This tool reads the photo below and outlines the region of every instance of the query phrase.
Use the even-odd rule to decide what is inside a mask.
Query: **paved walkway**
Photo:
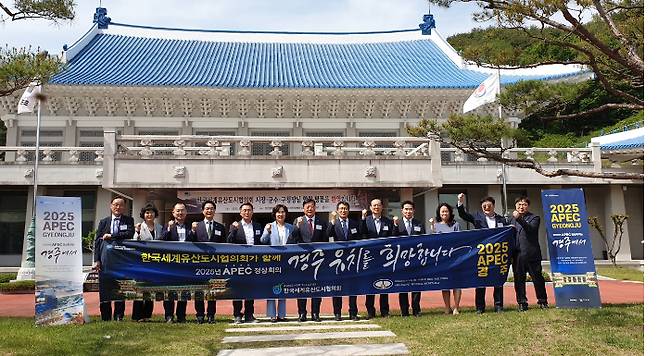
[[[600,280],[599,284],[603,303],[615,304],[634,303],[644,303],[644,283],[609,280]],[[0,294],[0,317],[15,316],[34,316],[34,296],[30,294]],[[440,290],[422,293],[421,308],[426,309],[444,307]],[[84,295],[89,315],[100,315],[98,293],[89,292]],[[516,305],[513,284],[506,283],[504,293],[505,306],[514,309]],[[465,289],[463,292],[461,308],[474,308],[474,289]],[[217,301],[217,314],[222,315],[232,315],[232,306],[230,301]],[[325,315],[333,315],[331,299],[324,297],[321,308],[321,313]],[[255,313],[257,317],[265,317],[265,301],[255,301]],[[399,312],[398,297],[392,294],[389,298],[390,307],[393,314]],[[527,283],[527,296],[532,308],[536,300],[532,283]],[[292,299],[287,301],[288,316],[296,316],[296,300]],[[552,285],[547,282],[547,290],[550,304],[554,306],[554,297]],[[365,297],[361,296],[358,300],[359,310],[361,315],[365,314]],[[487,309],[493,304],[492,288],[487,288]],[[156,302],[154,315],[163,315],[164,311],[161,302]],[[190,318],[194,316],[194,303],[190,302],[187,307],[187,313]],[[126,312],[128,318],[132,309],[131,302],[127,302]],[[343,303],[343,313],[347,313],[347,297]],[[378,310],[378,300],[375,304]]]

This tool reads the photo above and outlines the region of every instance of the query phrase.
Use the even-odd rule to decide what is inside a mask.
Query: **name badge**
[[[214,233],[216,235],[221,236],[221,230],[215,230]]]
[[[389,229],[389,227],[387,226],[383,226],[382,229],[384,231],[388,231]]]
[[[350,231],[352,234],[356,234],[358,232],[357,229],[358,228],[351,228]]]
[[[329,238],[329,242],[334,242],[335,241],[333,236],[330,236]]]
[[[501,223],[497,223],[497,227],[503,227],[503,224]]]
[[[414,226],[413,229],[415,232],[419,232],[421,231],[421,227],[419,226]]]
[[[261,231],[259,230],[255,230],[255,234],[258,235],[262,234],[261,233]]]
[[[122,230],[127,230],[127,225],[123,224],[125,225],[120,225],[119,229]]]
[[[322,226],[320,225],[316,225],[315,228],[315,230],[322,230]]]

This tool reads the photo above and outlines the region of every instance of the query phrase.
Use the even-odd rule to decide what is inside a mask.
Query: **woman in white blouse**
[[[272,210],[272,216],[274,217],[275,221],[266,225],[260,240],[262,244],[268,244],[272,246],[281,246],[286,245],[293,230],[293,225],[285,222],[286,217],[289,209],[283,204],[277,204]],[[272,299],[267,299],[267,315],[272,322],[282,321],[286,321],[286,300],[282,298],[276,300]]]
[[[152,203],[148,203],[140,210],[140,216],[143,220],[143,222],[135,225],[135,233],[133,239],[136,240],[162,240],[163,227],[155,222],[155,220],[158,216],[158,210]],[[153,307],[153,299],[149,300],[137,300],[133,301],[133,307],[131,319],[140,322],[146,322],[152,317]],[[150,296],[153,298],[156,296]]]

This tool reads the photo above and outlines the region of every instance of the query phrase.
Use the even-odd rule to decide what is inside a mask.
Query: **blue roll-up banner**
[[[598,282],[594,262],[588,224],[588,218],[582,189],[563,189],[559,190],[542,190],[542,200],[547,232],[548,245],[556,303],[556,307],[563,308],[582,308],[601,307],[601,303]]]
[[[515,228],[509,227],[426,235],[341,242],[315,243],[279,246],[255,246],[231,244],[126,240],[104,245],[101,278],[105,291],[100,299],[251,299],[316,297],[389,293],[489,286],[501,286],[507,280],[512,242],[515,235]]]

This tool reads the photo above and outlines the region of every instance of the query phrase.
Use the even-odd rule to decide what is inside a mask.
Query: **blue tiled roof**
[[[102,33],[98,33],[88,44],[69,61],[66,69],[52,78],[51,84],[74,85],[213,87],[220,88],[445,88],[475,88],[486,78],[488,74],[458,67],[430,38],[392,42],[358,43],[299,43],[231,42],[152,38]],[[561,76],[536,75],[532,76],[502,76],[501,84],[508,84],[524,79],[553,79]]]
[[[628,150],[635,149],[644,149],[644,135],[636,137],[627,139],[615,142],[611,142],[603,145],[601,145],[601,150],[608,151]]]

